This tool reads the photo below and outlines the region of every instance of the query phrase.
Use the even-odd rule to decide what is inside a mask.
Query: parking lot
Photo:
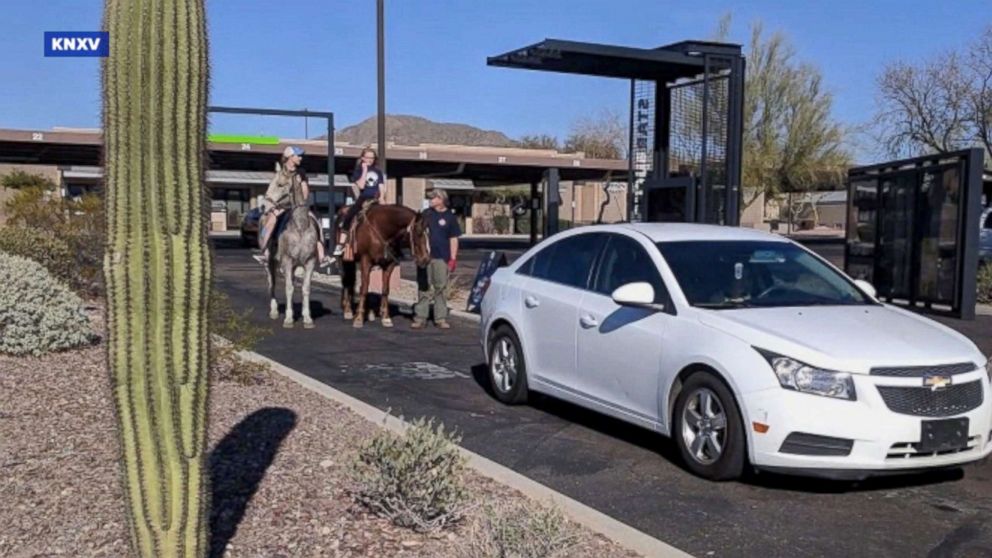
[[[316,330],[285,330],[268,318],[263,270],[234,241],[215,242],[215,277],[238,308],[251,309],[251,318],[271,330],[257,351],[379,408],[409,419],[432,415],[460,432],[466,447],[668,543],[697,556],[761,555],[766,556],[981,556],[992,555],[992,463],[975,464],[960,471],[880,479],[854,484],[765,475],[752,476],[743,482],[713,484],[694,477],[680,467],[673,444],[657,434],[539,395],[527,407],[502,406],[487,392],[486,373],[475,323],[457,319],[451,331],[409,331],[409,317],[399,316],[393,330],[382,329],[376,321],[358,332],[342,319],[335,290],[317,286],[313,298]],[[974,338],[986,353],[992,351],[992,317],[981,316],[971,324],[942,319]],[[460,274],[471,275],[488,246],[470,248],[463,252]]]

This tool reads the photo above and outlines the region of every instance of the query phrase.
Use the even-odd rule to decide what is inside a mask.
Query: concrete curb
[[[466,449],[458,448],[467,459],[469,466],[479,473],[518,491],[531,498],[557,505],[567,517],[576,522],[628,549],[647,557],[672,558],[692,558],[689,554],[650,536],[529,478]],[[377,408],[264,356],[253,352],[244,351],[239,353],[241,357],[253,362],[268,365],[273,371],[322,396],[346,407],[369,421],[379,424],[395,433],[402,434],[410,427],[408,423]]]
[[[315,272],[312,279],[316,283],[338,289],[341,289],[341,281],[339,276],[333,275],[327,275]],[[469,312],[453,309],[449,307],[449,315],[457,317],[477,323],[481,322],[481,317],[477,314]],[[416,301],[391,296],[389,301],[401,306],[407,306],[406,310],[411,313],[414,305]]]

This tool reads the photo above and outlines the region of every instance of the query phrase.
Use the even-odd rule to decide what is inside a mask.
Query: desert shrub
[[[89,321],[83,310],[83,301],[64,284],[60,282],[39,263],[25,258],[0,252],[0,352],[13,355],[29,355],[38,356],[49,352],[68,349],[93,342],[95,338],[91,330]]]
[[[509,215],[495,215],[493,218],[493,228],[497,234],[506,234],[510,231],[511,219]]]
[[[54,191],[57,187],[55,183],[44,176],[16,169],[0,177],[0,186],[9,189],[18,190],[28,188],[34,188]]]
[[[103,274],[102,267],[104,250],[105,228],[102,198],[95,194],[88,194],[72,200],[62,198],[57,192],[33,186],[19,189],[16,194],[5,203],[6,224],[53,236],[68,246],[70,259],[68,263],[74,270],[71,286],[83,295],[96,296],[102,293]]]
[[[457,444],[461,439],[439,425],[435,428],[433,420],[418,419],[404,435],[400,436],[386,430],[380,431],[361,448],[352,471],[352,493],[357,501],[375,513],[388,519],[398,526],[410,528],[420,532],[434,531],[461,520],[468,509],[468,495],[464,484],[465,460],[458,451]]]
[[[239,312],[235,309],[228,296],[215,288],[210,296],[209,327],[212,334],[223,338],[222,342],[212,341],[210,353],[210,369],[212,378],[217,381],[238,383],[244,385],[264,384],[269,379],[267,365],[246,360],[237,354],[242,351],[252,351],[263,337],[266,330],[254,324],[249,318],[250,310]]]
[[[67,244],[62,240],[57,238],[50,234],[32,228],[16,227],[5,227],[0,229],[0,251],[33,260],[41,264],[51,273],[61,280],[74,287],[73,281],[76,275],[73,264],[73,257]]]
[[[57,232],[68,218],[64,202],[57,191],[35,186],[29,186],[17,190],[15,194],[5,202],[5,213],[8,224],[35,228],[44,231]]]
[[[485,505],[468,528],[467,533],[458,548],[458,557],[464,558],[553,558],[569,556],[581,540],[579,530],[568,523],[559,509],[542,507],[532,503],[515,503],[495,502]]]
[[[985,304],[992,304],[992,263],[988,263],[979,268],[977,279],[977,302]]]

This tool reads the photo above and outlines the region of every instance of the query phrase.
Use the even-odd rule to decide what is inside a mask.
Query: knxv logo
[[[45,44],[45,57],[107,57],[109,53],[109,32],[44,32]]]

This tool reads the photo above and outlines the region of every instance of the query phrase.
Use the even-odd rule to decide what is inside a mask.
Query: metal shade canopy
[[[669,82],[684,78],[695,78],[704,71],[704,55],[713,57],[711,65],[720,57],[740,57],[741,45],[699,41],[684,41],[652,49],[639,48],[552,39],[545,39],[544,41],[503,54],[487,58],[487,65],[494,66],[606,77]]]
[[[649,49],[554,39],[546,39],[538,43],[486,59],[490,66],[626,79],[631,81],[628,166],[628,219],[632,220],[701,222],[728,225],[739,225],[745,63],[740,45],[705,41],[684,41]],[[556,219],[557,205],[548,204],[549,219]]]

